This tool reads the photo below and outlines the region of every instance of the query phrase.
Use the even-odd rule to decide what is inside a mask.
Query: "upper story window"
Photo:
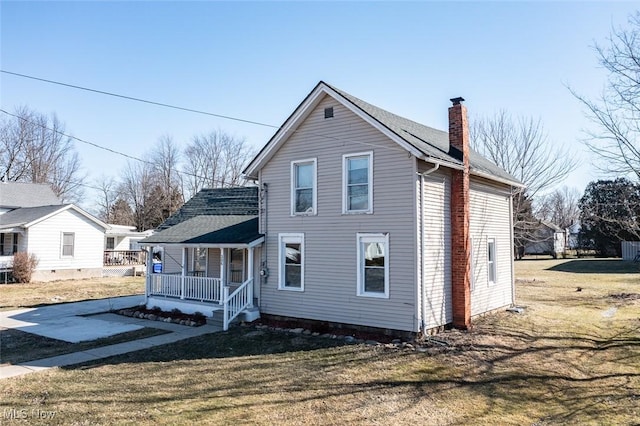
[[[316,214],[317,195],[317,178],[316,167],[317,161],[314,157],[314,159],[295,161],[291,163],[291,209],[292,215],[312,215]]]
[[[349,154],[343,156],[343,213],[373,213],[373,152],[363,153]]]
[[[279,281],[278,288],[282,290],[304,291],[304,268],[305,264],[304,251],[304,234],[300,233],[292,233],[290,234],[279,234]]]
[[[375,234],[357,233],[357,260],[358,264],[357,277],[357,295],[382,298],[389,298],[389,238],[388,234]]]
[[[62,233],[62,257],[74,257],[74,247],[75,233]]]
[[[497,280],[497,274],[496,251],[496,244],[495,239],[491,238],[487,240],[487,258],[488,276],[488,280],[489,284],[494,284]]]

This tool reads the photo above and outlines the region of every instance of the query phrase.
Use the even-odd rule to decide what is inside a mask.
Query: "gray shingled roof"
[[[456,165],[462,165],[461,161],[449,152],[449,140],[447,132],[435,129],[394,114],[370,104],[341,90],[326,83],[321,82],[338,93],[358,108],[424,154],[429,157]],[[470,148],[469,160],[471,172],[478,172],[517,184],[521,184],[517,179]]]
[[[208,216],[245,215],[254,216],[258,215],[258,187],[243,187],[241,188],[226,188],[204,189],[199,192],[182,206],[178,212],[171,216],[156,229],[160,231],[197,216],[207,215]]]
[[[61,205],[61,201],[53,192],[49,185],[19,182],[0,182],[0,207],[12,208],[29,207],[56,205]]]
[[[19,208],[0,215],[0,227],[17,226],[22,226],[55,212],[65,207],[67,205],[53,205],[23,208]]]
[[[157,228],[157,232],[151,236],[142,240],[141,243],[154,244],[158,243],[179,244],[246,244],[263,237],[258,231],[258,187],[243,187],[241,188],[227,188],[203,189],[183,205],[180,210],[170,217]]]
[[[258,232],[258,216],[238,215],[223,215],[211,216],[203,215],[193,217],[142,240],[142,244],[155,244],[159,243],[176,244],[248,244],[262,237]]]

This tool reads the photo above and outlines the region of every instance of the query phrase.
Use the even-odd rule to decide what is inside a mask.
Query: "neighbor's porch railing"
[[[253,304],[253,279],[248,279],[234,291],[229,295],[229,286],[224,286],[224,305],[223,328],[224,331],[228,330],[229,324],[244,310]]]
[[[203,302],[208,302],[221,303],[223,300],[223,290],[220,278],[189,276],[185,276],[174,274],[162,274],[154,273],[149,275],[149,285],[148,294],[158,296],[173,297],[188,300],[193,300]]]
[[[141,265],[145,264],[145,252],[140,250],[104,250],[103,265],[107,266],[118,265]]]

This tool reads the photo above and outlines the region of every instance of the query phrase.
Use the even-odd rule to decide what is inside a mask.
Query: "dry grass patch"
[[[78,280],[65,280],[42,283],[0,284],[0,310],[6,310],[50,304],[123,296],[144,293],[144,277],[106,277]]]
[[[90,341],[75,343],[71,343],[13,329],[6,329],[0,328],[0,366],[4,364],[16,364],[24,362],[96,348],[168,333],[168,331],[154,328],[144,328]]]
[[[5,380],[0,408],[34,408],[58,412],[52,424],[340,424],[636,424],[640,414],[640,325],[638,300],[618,301],[610,295],[638,292],[640,275],[636,273],[566,272],[552,269],[564,261],[516,262],[519,303],[528,307],[522,315],[501,312],[478,319],[473,332],[448,331],[437,336],[449,345],[432,345],[423,352],[362,345],[345,345],[336,340],[242,328],[112,358],[73,368],[56,370]]]

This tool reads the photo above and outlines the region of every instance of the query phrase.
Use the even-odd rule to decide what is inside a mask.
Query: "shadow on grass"
[[[405,413],[437,393],[457,389],[482,398],[488,405],[480,411],[470,410],[468,417],[457,420],[476,422],[479,415],[491,417],[495,411],[506,412],[521,404],[553,405],[555,409],[538,411],[545,422],[560,423],[613,418],[626,422],[629,410],[640,397],[637,388],[640,378],[638,370],[640,339],[634,336],[638,329],[624,330],[621,335],[608,338],[586,335],[564,336],[551,334],[542,336],[521,330],[496,329],[497,334],[515,343],[488,341],[465,341],[450,347],[440,347],[428,356],[413,352],[349,345],[340,340],[241,328],[237,327],[228,332],[202,336],[173,344],[65,368],[69,370],[89,370],[97,367],[130,363],[160,363],[148,367],[143,394],[153,399],[145,402],[158,404],[183,398],[186,405],[193,399],[206,400],[215,397],[216,404],[201,406],[202,415],[223,414],[235,410],[287,410],[291,404],[301,404],[308,409],[308,404],[355,396],[356,400],[372,400],[378,405],[392,394],[398,398],[376,417],[378,421],[387,419],[391,423],[397,414]],[[592,365],[584,365],[585,361],[606,353],[602,359],[620,366],[618,371],[591,371]],[[539,359],[557,359],[570,350],[573,357],[563,358],[563,368],[529,364],[533,354]],[[169,372],[173,368],[183,376],[188,370],[189,381],[156,374],[154,368]],[[453,360],[466,364],[463,372],[447,367]],[[236,358],[227,362],[201,362],[220,358]],[[196,393],[184,392],[183,387],[187,384]],[[601,401],[606,401],[608,412],[603,413]],[[183,360],[195,360],[194,364],[182,365]],[[103,373],[118,376],[119,372],[114,370]],[[160,386],[164,393],[156,393],[155,386]],[[174,368],[164,363],[178,361]],[[366,404],[362,409],[373,409]]]
[[[579,259],[561,263],[549,268],[546,270],[553,271],[575,273],[604,274],[636,274],[640,272],[640,263],[615,259]]]

